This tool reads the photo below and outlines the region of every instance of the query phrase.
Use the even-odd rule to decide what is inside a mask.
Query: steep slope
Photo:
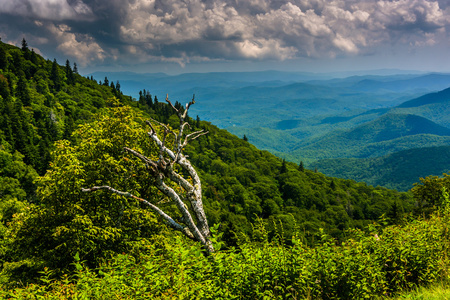
[[[287,233],[297,225],[312,239],[320,227],[337,237],[342,236],[344,229],[351,227],[361,227],[390,209],[394,202],[399,202],[406,210],[410,209],[410,196],[381,188],[375,188],[348,180],[335,179],[306,170],[300,170],[298,165],[286,162],[265,151],[261,151],[247,142],[207,122],[190,120],[193,130],[203,128],[210,132],[207,136],[193,141],[186,150],[191,160],[199,171],[204,187],[205,206],[211,223],[221,223],[227,235],[227,241],[231,243],[234,237],[233,232],[250,232],[251,225],[257,217],[263,218],[269,229],[272,224],[282,222]],[[96,119],[111,107],[127,104],[140,111],[146,118],[150,116],[162,122],[170,124],[177,121],[168,105],[154,101],[142,102],[132,101],[105,78],[101,86],[97,81],[79,76],[69,65],[64,68],[35,54],[35,59],[28,60],[27,51],[0,44],[8,56],[21,64],[7,63],[6,67],[0,70],[0,80],[3,84],[0,115],[2,148],[7,149],[2,155],[6,158],[0,167],[1,175],[13,179],[17,193],[7,196],[11,198],[23,199],[21,186],[29,181],[26,175],[10,175],[7,160],[13,161],[15,165],[22,166],[21,155],[12,156],[13,151],[25,152],[24,163],[28,166],[33,166],[43,173],[47,170],[51,159],[52,142],[61,139],[70,139],[74,143],[80,143],[79,137],[70,135],[76,126]],[[198,107],[203,105],[203,100],[196,97]],[[23,86],[12,91],[9,86]],[[23,136],[17,128],[28,131]],[[29,186],[22,189],[32,194]],[[37,147],[39,156],[32,156]],[[13,115],[17,122],[9,122]],[[3,193],[0,198],[7,199]],[[182,107],[176,102],[175,107]]]
[[[24,156],[23,161],[34,168],[42,175],[48,167],[53,142],[62,138],[70,138],[70,134],[77,125],[87,121],[100,109],[117,101],[130,104],[131,98],[122,94],[119,86],[106,80],[101,86],[97,81],[84,78],[78,74],[75,65],[73,68],[68,60],[64,67],[58,65],[56,61],[46,60],[27,47],[19,48],[0,42],[0,143],[7,149],[19,150]]]
[[[374,186],[382,186],[403,191],[409,190],[420,179],[432,175],[439,176],[450,171],[450,146],[442,146],[440,147],[430,147],[406,150],[390,154],[382,157],[359,159],[355,158],[329,159],[320,160],[311,164],[309,168],[316,168],[321,172],[328,176],[332,176],[362,181]]]

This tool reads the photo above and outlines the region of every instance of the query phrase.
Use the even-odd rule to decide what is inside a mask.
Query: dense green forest
[[[380,293],[390,294],[400,289],[431,282],[446,270],[440,263],[442,251],[448,249],[447,212],[431,216],[429,223],[419,220],[408,224],[408,218],[419,215],[429,215],[437,207],[446,207],[443,187],[448,185],[448,179],[431,178],[411,192],[403,193],[350,180],[334,178],[304,168],[303,163],[286,162],[197,117],[189,120],[191,132],[202,128],[210,133],[189,143],[185,152],[200,174],[206,213],[213,230],[217,252],[213,258],[206,257],[200,246],[167,229],[154,214],[135,201],[106,193],[82,193],[80,188],[103,184],[112,185],[135,194],[176,214],[173,206],[152,185],[153,180],[144,167],[124,153],[123,146],[139,149],[148,156],[159,155],[148,137],[145,120],[151,118],[175,128],[179,120],[170,107],[143,89],[136,102],[121,93],[119,82],[110,82],[107,77],[101,82],[80,76],[68,60],[64,67],[43,58],[28,48],[25,39],[21,49],[0,42],[0,181],[0,232],[2,239],[0,250],[1,271],[0,275],[3,297],[14,297],[11,289],[18,288],[19,299],[28,293],[56,298],[75,297],[76,293],[89,293],[79,297],[96,298],[117,293],[118,286],[127,286],[119,292],[122,298],[138,298],[153,295],[157,298],[261,298],[265,295],[274,298],[320,297],[325,299],[368,296]],[[413,244],[420,246],[417,251],[397,253]],[[385,242],[373,245],[374,236],[383,234]],[[404,246],[392,237],[404,235]],[[401,264],[405,257],[418,265]],[[427,224],[434,226],[432,231],[421,231]],[[412,239],[407,230],[417,232]],[[367,283],[359,286],[353,285],[362,280]],[[182,109],[180,102],[175,102],[175,108]],[[355,270],[355,277],[344,278]],[[362,263],[369,267],[360,271]]]
[[[158,73],[139,74],[130,72],[92,73],[98,77],[113,76],[121,80],[122,88],[137,97],[137,90],[144,86],[160,97],[170,91],[172,97],[181,99],[194,92],[203,105],[194,106],[190,112],[240,137],[246,136],[253,145],[293,162],[303,161],[307,168],[314,169],[320,159],[360,158],[364,161],[376,160],[370,171],[370,178],[365,174],[369,171],[363,168],[349,169],[345,164],[335,169],[320,166],[319,170],[326,175],[363,181],[375,186],[380,185],[406,191],[423,176],[443,174],[439,169],[437,173],[427,173],[426,170],[435,170],[433,159],[427,159],[418,169],[407,163],[401,164],[402,170],[397,169],[394,181],[387,180],[386,173],[375,168],[387,169],[378,163],[386,156],[400,151],[425,147],[449,146],[450,106],[450,74],[421,74],[369,75],[332,78],[339,75],[292,72],[280,72],[264,71],[266,72],[210,73],[189,73],[177,75]]]
[[[320,160],[309,165],[310,168],[316,169],[325,174],[342,178],[351,178],[375,186],[381,186],[402,191],[406,191],[412,188],[414,183],[425,174],[434,174],[441,175],[450,171],[450,146],[442,146],[438,147],[428,147],[405,150],[393,153],[385,156],[372,158],[364,158],[360,159],[356,158],[328,159]]]

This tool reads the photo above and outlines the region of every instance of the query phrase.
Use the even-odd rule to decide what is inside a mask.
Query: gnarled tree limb
[[[81,191],[88,192],[104,189],[125,197],[138,199],[160,215],[165,221],[170,226],[175,229],[181,231],[187,236],[201,243],[209,254],[214,251],[210,238],[210,232],[203,206],[202,199],[202,191],[200,178],[190,162],[182,152],[184,148],[189,142],[209,133],[203,130],[187,134],[183,133],[185,129],[190,127],[186,120],[188,109],[195,103],[194,96],[190,102],[186,104],[186,109],[178,109],[172,104],[167,95],[166,100],[171,107],[176,112],[180,122],[177,134],[169,126],[152,119],[146,122],[149,126],[151,131],[146,134],[154,141],[159,150],[158,157],[158,161],[154,161],[135,150],[125,147],[124,150],[141,160],[155,179],[155,186],[174,203],[182,215],[182,219],[185,226],[176,222],[168,215],[158,207],[144,199],[135,196],[127,192],[120,191],[108,186],[100,186],[84,189]],[[175,171],[173,165],[178,164],[190,177],[192,182]],[[174,136],[174,145],[173,150],[166,147],[167,139],[169,134]],[[166,183],[167,179],[179,185],[183,189],[177,192]],[[159,136],[152,123],[153,122],[160,125],[163,130],[162,137]],[[193,212],[193,216],[183,200],[188,201]]]
[[[184,227],[176,222],[172,218],[159,208],[153,204],[146,200],[138,197],[130,193],[117,190],[109,186],[95,186],[90,188],[82,188],[81,190],[84,192],[90,192],[105,189],[117,194],[126,198],[131,198],[135,199],[148,206],[154,211],[160,215],[166,222],[169,226],[184,233],[188,238],[195,239],[191,232],[190,232],[188,228]]]

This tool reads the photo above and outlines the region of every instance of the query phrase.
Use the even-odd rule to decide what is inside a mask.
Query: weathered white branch
[[[196,131],[198,132],[191,133],[185,136],[185,139],[182,145],[182,149],[183,148],[189,143],[187,142],[194,140],[203,135],[209,134],[208,133],[208,131],[200,130],[202,131]]]
[[[147,134],[155,143],[159,150],[159,158],[157,162],[132,149],[125,147],[124,150],[140,159],[151,172],[155,179],[155,185],[160,191],[174,202],[183,217],[183,223],[188,227],[184,227],[176,222],[158,207],[144,199],[142,199],[126,192],[122,192],[108,186],[101,186],[81,190],[87,192],[104,189],[126,197],[132,197],[144,203],[160,215],[172,227],[183,232],[187,236],[194,239],[203,244],[204,248],[210,253],[214,251],[210,237],[210,232],[203,206],[202,199],[202,191],[200,178],[190,162],[182,152],[183,148],[191,141],[209,133],[202,130],[185,135],[184,131],[186,127],[190,128],[189,124],[185,121],[189,107],[195,103],[195,94],[190,102],[186,104],[186,110],[178,109],[172,104],[167,95],[166,100],[179,117],[180,122],[178,134],[171,130],[167,125],[152,119],[146,122],[150,127],[151,130]],[[183,177],[174,170],[173,164],[177,164],[190,175],[192,182]],[[166,178],[179,185],[184,192],[178,193],[165,182]],[[168,134],[175,136],[173,151],[166,147]],[[163,131],[161,139],[151,122],[161,125]],[[189,201],[191,208],[194,211],[196,222],[192,216],[191,213],[183,200]]]
[[[135,150],[131,149],[127,147],[124,147],[124,150],[132,154],[140,159],[147,167],[151,167],[151,169],[155,172],[157,172],[157,163],[152,160],[146,157],[140,153]]]
[[[133,198],[148,206],[157,213],[165,220],[167,224],[173,228],[182,232],[188,237],[192,239],[195,239],[193,235],[188,228],[184,227],[176,222],[172,218],[159,208],[153,204],[146,200],[138,197],[130,193],[117,190],[109,186],[96,186],[89,188],[82,188],[81,190],[84,192],[90,192],[100,190],[108,190],[126,198]]]

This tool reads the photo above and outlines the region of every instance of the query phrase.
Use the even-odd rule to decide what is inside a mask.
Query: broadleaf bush
[[[27,299],[41,299],[117,299],[306,299],[370,299],[393,295],[398,292],[449,278],[447,253],[449,249],[448,213],[438,211],[428,219],[411,221],[402,226],[372,226],[369,232],[354,230],[347,241],[340,243],[323,233],[319,246],[309,247],[302,243],[300,238],[293,236],[293,246],[286,246],[278,239],[269,239],[262,222],[252,230],[258,232],[257,239],[244,241],[236,248],[218,251],[208,258],[204,255],[200,246],[177,235],[169,237],[156,244],[148,244],[146,252],[139,255],[119,254],[92,270],[75,259],[77,267],[75,272],[60,279],[49,280],[48,274],[43,274],[42,285],[31,284],[14,291],[1,290],[0,298]]]

